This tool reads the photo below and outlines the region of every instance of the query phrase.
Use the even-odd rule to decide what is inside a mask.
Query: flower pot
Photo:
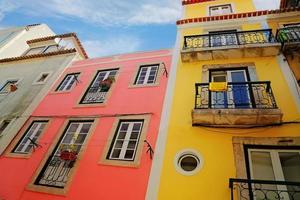
[[[77,157],[77,152],[64,150],[65,151],[60,152],[60,159],[67,161],[75,161]]]

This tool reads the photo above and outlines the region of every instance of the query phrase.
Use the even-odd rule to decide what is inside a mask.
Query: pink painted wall
[[[39,193],[31,191],[26,188],[36,170],[62,125],[69,118],[65,115],[75,116],[77,115],[84,116],[104,114],[123,114],[152,113],[148,130],[145,137],[154,148],[155,146],[160,121],[160,117],[168,78],[162,75],[158,86],[130,88],[129,85],[139,64],[144,63],[153,63],[164,62],[169,72],[171,61],[171,51],[167,50],[161,50],[159,51],[120,55],[117,57],[91,59],[74,63],[71,67],[67,69],[61,77],[69,73],[80,72],[80,83],[67,93],[56,93],[50,92],[40,104],[33,114],[33,116],[48,116],[52,119],[48,127],[40,139],[40,143],[43,147],[38,149],[32,154],[30,158],[12,158],[4,156],[0,157],[0,199],[10,200],[19,199],[26,199],[30,200],[41,199],[70,199],[74,200],[91,199],[116,200],[122,199],[127,200],[135,200],[144,199],[145,195],[152,161],[146,151],[146,144],[144,146],[141,158],[141,163],[138,168],[103,165],[98,163],[103,151],[113,124],[115,120],[115,117],[104,118],[100,118],[83,154],[83,158],[79,161],[79,166],[75,172],[70,188],[66,196],[53,195],[44,193]],[[100,106],[80,107],[76,106],[82,94],[88,86],[98,70],[112,67],[119,68],[118,76],[115,83],[112,93],[107,102],[107,106]]]

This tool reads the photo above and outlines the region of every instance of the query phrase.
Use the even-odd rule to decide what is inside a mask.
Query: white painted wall
[[[55,34],[46,24],[42,24],[40,25],[23,27],[13,28],[6,29],[0,30],[0,35],[9,32],[16,32],[13,36],[6,40],[1,43],[0,44],[0,59],[21,56],[29,47],[26,42],[26,41],[38,38],[55,35]]]
[[[17,90],[8,94],[0,94],[0,123],[5,120],[11,120],[11,122],[2,133],[0,137],[0,156],[16,135],[25,122],[27,121],[32,113],[54,84],[58,78],[63,72],[73,61],[78,59],[77,53],[71,53],[73,54],[58,55],[56,56],[32,59],[10,62],[0,64],[0,87],[10,78],[16,78],[20,79]],[[37,78],[42,72],[52,72],[51,75],[44,84],[33,84]]]

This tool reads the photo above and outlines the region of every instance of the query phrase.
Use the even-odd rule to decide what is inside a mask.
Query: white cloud
[[[14,4],[21,6],[19,11],[30,15],[41,16],[50,16],[71,18],[78,19],[78,18],[85,22],[100,25],[110,26],[113,25],[119,25],[123,26],[151,24],[161,24],[174,23],[180,17],[181,9],[181,0],[49,0],[45,1],[39,0],[13,0]]]
[[[10,0],[1,0],[0,3],[0,21],[2,21],[6,13],[7,13],[17,8],[17,5]]]
[[[277,9],[279,8],[280,0],[254,0],[254,4],[255,4],[257,10],[268,10]]]
[[[97,57],[127,53],[136,51],[140,48],[141,44],[141,43],[140,39],[136,37],[124,36],[117,36],[115,37],[111,37],[104,40],[91,40],[83,41],[83,45],[85,49],[90,57]]]

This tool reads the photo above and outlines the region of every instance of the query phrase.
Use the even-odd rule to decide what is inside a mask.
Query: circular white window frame
[[[182,174],[183,175],[189,176],[193,175],[197,173],[202,169],[204,162],[204,160],[201,154],[196,151],[197,150],[191,149],[183,149],[175,155],[174,163],[176,171]],[[197,166],[194,170],[190,171],[185,171],[185,170],[181,168],[179,161],[184,155],[191,155],[196,157],[199,161],[198,165]]]

